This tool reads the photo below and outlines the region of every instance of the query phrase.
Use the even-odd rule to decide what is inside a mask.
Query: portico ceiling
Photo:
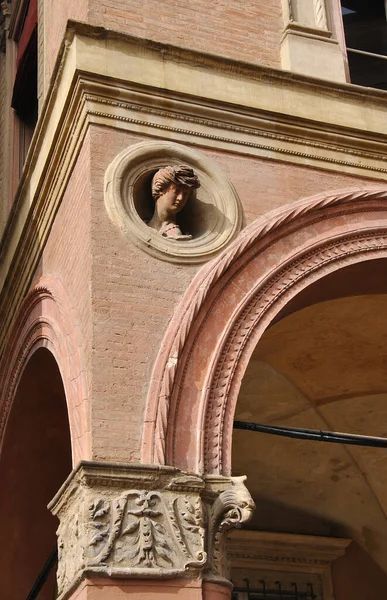
[[[290,314],[267,330],[256,347],[242,383],[235,418],[239,420],[330,430],[387,437],[387,294],[375,294],[340,298],[318,303]],[[251,527],[264,530],[349,537],[355,540],[387,571],[387,454],[385,450],[296,440],[243,431],[233,431],[233,474],[248,474],[248,486],[258,506]]]

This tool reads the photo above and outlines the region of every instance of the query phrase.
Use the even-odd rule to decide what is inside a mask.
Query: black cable
[[[36,580],[29,594],[28,595],[27,600],[36,600],[40,592],[50,573],[57,561],[58,557],[57,545],[51,553]]]
[[[372,447],[387,448],[387,438],[351,434],[301,428],[278,426],[264,425],[251,422],[234,421],[234,429],[238,429],[259,432],[268,434],[300,439],[310,440],[314,441],[335,443],[364,446]]]

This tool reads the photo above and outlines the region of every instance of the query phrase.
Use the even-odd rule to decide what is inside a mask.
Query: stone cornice
[[[228,546],[230,558],[239,559],[251,559],[256,566],[258,560],[262,564],[272,562],[305,563],[326,565],[331,563],[344,554],[351,540],[346,538],[339,538],[316,536],[278,533],[244,530],[231,532]]]
[[[0,311],[4,325],[0,340],[0,352],[3,348],[6,333],[34,272],[89,125],[99,124],[161,138],[170,137],[179,142],[250,155],[269,160],[280,160],[375,179],[384,179],[387,169],[385,165],[387,124],[385,117],[386,93],[353,86],[322,82],[287,73],[120,34],[81,24],[70,23],[52,81],[30,149],[11,213],[0,246]]]
[[[263,578],[273,581],[291,573],[292,580],[299,584],[301,590],[307,581],[313,584],[316,597],[328,600],[334,600],[331,576],[331,564],[344,554],[351,540],[343,538],[331,538],[325,537],[245,530],[230,532],[227,549],[235,575],[240,579],[240,573],[247,577],[253,587]]]
[[[203,146],[218,148],[268,159],[302,164],[342,172],[344,167],[348,174],[370,178],[384,179],[387,168],[385,164],[387,153],[385,134],[371,134],[343,127],[338,124],[334,126],[297,117],[270,113],[266,110],[243,107],[236,109],[229,104],[203,99],[199,105],[194,98],[187,96],[182,98],[176,93],[167,93],[168,107],[164,106],[166,94],[156,90],[151,94],[143,87],[131,85],[131,89],[121,89],[120,99],[114,97],[115,88],[110,84],[89,79],[83,82],[90,121],[133,131],[148,127],[150,135],[164,138],[167,131],[173,132],[176,139]]]

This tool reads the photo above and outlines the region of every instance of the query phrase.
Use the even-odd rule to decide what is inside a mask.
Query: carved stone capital
[[[82,462],[73,472],[48,507],[60,520],[58,531],[58,569],[57,573],[59,598],[64,599],[82,577],[95,575],[118,577],[158,578],[175,577],[225,579],[228,574],[225,543],[226,532],[233,527],[239,527],[250,518],[255,505],[243,483],[244,478],[229,478],[217,477],[204,479],[197,475],[184,473],[173,467]]]
[[[120,577],[166,577],[183,576],[196,577],[208,558],[205,551],[204,507],[201,499],[204,483],[200,476],[183,474],[175,468],[166,467],[82,462],[65,483],[50,505],[51,512],[59,517],[60,523],[57,533],[59,554],[57,578],[60,597],[64,598],[84,574]]]
[[[6,38],[9,27],[10,15],[10,6],[8,2],[4,1],[0,3],[0,51],[5,53],[6,43]]]

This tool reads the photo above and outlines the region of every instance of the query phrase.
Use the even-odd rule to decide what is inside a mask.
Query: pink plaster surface
[[[172,598],[188,600],[202,600],[202,596],[201,581],[173,580],[131,580],[93,579],[83,581],[75,592],[70,596],[70,600],[126,600],[130,597],[136,600],[152,600],[155,598],[172,599]],[[226,600],[225,596],[205,596],[206,600]]]

